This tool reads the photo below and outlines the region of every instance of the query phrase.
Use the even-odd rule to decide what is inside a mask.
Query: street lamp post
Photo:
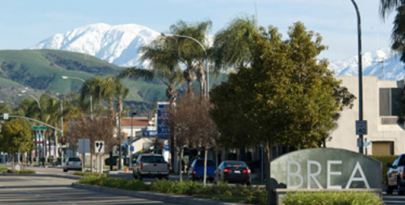
[[[92,104],[92,93],[90,85],[86,84],[86,85],[89,89],[90,98],[89,96],[90,104],[90,116],[92,120],[93,118],[93,116],[92,111],[93,113]],[[73,79],[82,81],[84,84],[86,81],[84,79],[76,77],[65,76],[61,76],[62,79]]]
[[[35,141],[36,139],[35,145],[36,155],[38,159],[38,166],[40,166],[41,162],[41,157],[42,155],[45,159],[45,154],[43,148],[44,150],[44,140],[45,142],[44,138],[42,142],[42,147],[41,144],[38,145],[37,137],[38,139],[40,135],[39,136],[35,135]],[[41,107],[38,99],[34,96],[26,93],[28,91],[26,90],[22,90],[21,93],[18,94],[18,96],[26,95],[32,98],[36,101],[38,107],[41,111]],[[44,165],[44,160],[43,162],[43,167]],[[38,153],[39,151],[39,155]]]
[[[358,70],[359,92],[359,121],[363,123],[363,97],[362,78],[362,50],[361,31],[361,22],[360,13],[357,5],[355,1],[351,0],[355,8],[357,16],[358,37]],[[359,153],[363,155],[363,133],[359,133]]]
[[[209,70],[208,57],[207,52],[203,45],[196,39],[192,37],[183,35],[171,34],[169,34],[161,33],[161,36],[166,37],[173,37],[186,38],[192,40],[198,44],[202,49],[204,51],[206,64],[206,73],[207,77],[206,88],[206,97],[208,97],[209,89]]]

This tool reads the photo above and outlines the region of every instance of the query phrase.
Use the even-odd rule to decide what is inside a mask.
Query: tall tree
[[[215,106],[211,113],[220,130],[222,141],[240,146],[240,143],[253,144],[262,144],[266,147],[268,165],[272,156],[270,148],[275,145],[284,145],[300,149],[305,148],[317,147],[328,136],[328,132],[335,126],[336,114],[343,105],[342,98],[337,98],[335,92],[341,83],[335,79],[332,72],[327,67],[327,60],[319,60],[315,58],[327,47],[321,44],[321,36],[311,31],[307,31],[303,24],[299,22],[289,28],[287,40],[282,40],[281,35],[275,27],[270,26],[267,30],[262,28],[259,35],[255,35],[251,46],[252,56],[251,67],[240,69],[236,74],[230,74],[228,82],[223,83],[212,90],[212,96],[211,100]],[[270,191],[270,174],[267,174],[267,186]],[[265,173],[270,173],[269,165]],[[233,123],[226,123],[226,116],[228,121]]]
[[[206,184],[207,150],[211,148],[215,145],[215,141],[219,134],[216,126],[209,113],[212,106],[207,98],[200,99],[188,94],[182,96],[175,106],[170,107],[168,111],[169,116],[166,122],[169,126],[171,132],[174,136],[174,146],[178,152],[178,156],[181,162],[183,156],[183,151],[186,146],[191,145],[190,148],[201,149],[205,151],[205,158],[204,185]],[[179,162],[179,170],[181,170],[181,164]],[[181,171],[180,172],[180,180],[181,178]]]
[[[405,1],[403,0],[380,0],[380,16],[385,20],[388,15],[389,14],[395,11],[396,11],[396,15],[393,23],[393,27],[391,37],[391,48],[395,51],[401,53],[401,58],[399,59],[403,62],[405,62]]]
[[[33,136],[31,132],[31,129],[29,125],[25,120],[21,119],[12,119],[14,120],[7,121],[1,131],[0,136],[0,150],[9,153],[13,153],[13,157],[17,152],[22,153],[30,152],[33,148]],[[14,164],[14,158],[13,160],[13,166]],[[14,165],[13,168],[14,170]]]
[[[187,67],[183,72],[183,75],[187,83],[187,93],[191,95],[193,94],[192,87],[192,82],[198,79],[200,86],[200,95],[203,96],[205,85],[205,77],[203,63],[202,63],[206,57],[203,49],[208,50],[208,45],[207,32],[211,29],[212,23],[211,21],[198,22],[194,23],[188,23],[183,21],[179,21],[170,27],[170,31],[172,34],[194,38],[196,40],[202,44],[206,48],[202,48],[199,44],[190,39],[182,37],[175,37],[177,44],[173,44],[174,47],[171,49],[177,49],[178,53],[179,61]]]
[[[232,20],[229,24],[225,29],[219,31],[215,36],[214,42],[212,50],[212,60],[215,64],[216,70],[222,70],[246,68],[253,60],[251,46],[253,43],[253,37],[259,33],[254,17],[241,16]]]

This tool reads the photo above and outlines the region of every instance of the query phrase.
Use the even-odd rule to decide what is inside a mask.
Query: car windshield
[[[196,162],[197,166],[204,166],[204,160],[199,160]],[[207,166],[215,166],[214,163],[215,162],[211,160],[207,160]]]
[[[141,158],[141,162],[152,163],[161,163],[165,162],[163,157],[161,156],[144,156]]]
[[[80,158],[69,158],[69,161],[81,161]]]
[[[225,167],[247,167],[246,163],[242,161],[237,161],[233,162],[227,162],[223,163],[225,164]]]

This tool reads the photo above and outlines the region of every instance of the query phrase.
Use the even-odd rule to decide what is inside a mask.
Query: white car
[[[68,159],[67,157],[63,166],[63,171],[66,172],[69,170],[77,170],[82,171],[82,163],[80,158],[78,157],[68,157]]]

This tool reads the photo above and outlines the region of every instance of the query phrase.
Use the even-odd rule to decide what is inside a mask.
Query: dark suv
[[[404,174],[405,168],[405,154],[401,154],[393,163],[394,164],[389,163],[388,162],[386,166],[390,168],[388,172],[387,173],[387,194],[392,194],[392,193],[394,189],[398,189],[398,195],[404,195],[405,191],[405,172]]]

